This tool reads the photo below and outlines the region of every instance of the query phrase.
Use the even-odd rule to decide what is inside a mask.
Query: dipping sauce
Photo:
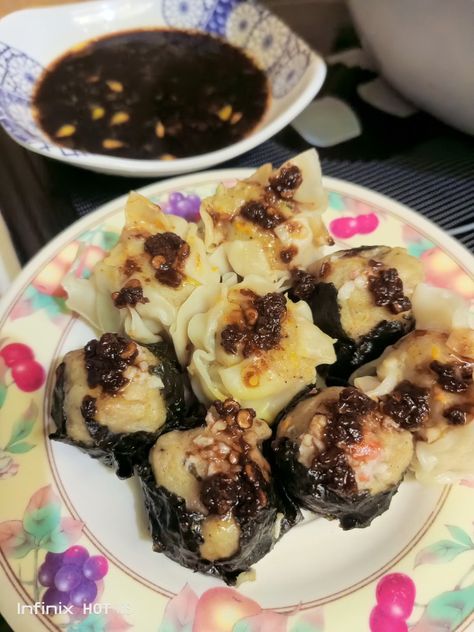
[[[201,154],[222,148],[234,143],[249,133],[261,119],[265,111],[269,93],[266,75],[243,51],[211,35],[190,31],[160,29],[128,31],[104,37],[77,45],[53,63],[40,78],[33,100],[34,113],[42,128],[55,142],[64,146],[89,152],[138,159],[171,159]]]

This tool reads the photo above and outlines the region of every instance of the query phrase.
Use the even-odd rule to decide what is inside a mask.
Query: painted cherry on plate
[[[383,577],[377,584],[376,593],[376,597],[378,605],[383,611],[393,617],[406,619],[411,615],[414,605],[416,590],[415,585],[412,579],[406,575],[401,573],[393,573]]]
[[[38,571],[38,582],[47,589],[42,597],[46,605],[58,605],[60,601],[64,605],[71,604],[79,608],[94,602],[97,597],[99,589],[98,582],[103,579],[108,572],[108,562],[106,558],[100,555],[91,556],[86,548],[80,545],[73,545],[62,553],[48,553]]]
[[[7,367],[11,368],[20,363],[34,359],[34,355],[32,349],[28,346],[22,343],[11,343],[0,349],[0,357],[2,357]]]
[[[12,370],[12,376],[19,389],[25,392],[32,392],[40,388],[43,384],[45,380],[45,372],[43,367],[35,360],[30,360],[17,364]]]
[[[413,610],[416,592],[416,588],[414,582],[408,575],[401,573],[391,573],[381,578],[378,583],[376,589],[376,598],[377,604],[372,610],[370,615],[369,624],[371,632],[408,632],[408,627],[406,622]]]
[[[46,376],[46,372],[41,364],[35,360],[34,352],[29,346],[22,343],[9,343],[0,350],[0,355],[7,367],[11,369],[11,373],[13,380],[20,390],[30,393],[37,390],[44,384]]]
[[[83,573],[86,578],[93,581],[98,581],[106,575],[108,571],[108,562],[106,558],[99,555],[88,557],[82,568]]]
[[[89,553],[85,547],[78,545],[76,545],[71,547],[66,551],[62,554],[64,562],[64,564],[69,564],[81,567],[82,568],[89,557]]]
[[[342,217],[332,220],[329,226],[332,234],[337,238],[345,240],[350,238],[358,234],[368,234],[374,232],[377,228],[379,224],[379,219],[375,213],[370,213],[368,214],[363,214],[352,217]]]
[[[375,606],[372,610],[370,615],[369,624],[371,632],[408,632],[408,627],[406,622],[402,619],[393,617],[388,614],[379,606]]]

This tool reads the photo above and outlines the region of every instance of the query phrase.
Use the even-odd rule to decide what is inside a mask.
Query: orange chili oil
[[[266,75],[243,51],[210,34],[181,30],[152,29],[121,32],[77,45],[50,65],[39,80],[33,99],[34,114],[45,133],[57,143],[66,147],[98,154],[140,159],[172,159],[202,154],[228,146],[248,135],[264,115],[269,97]]]

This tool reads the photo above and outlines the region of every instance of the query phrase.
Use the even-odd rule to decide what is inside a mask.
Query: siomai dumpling
[[[343,383],[357,367],[379,356],[387,346],[393,343],[413,328],[415,323],[411,301],[414,291],[423,278],[423,264],[403,248],[382,246],[363,246],[346,250],[341,250],[328,255],[310,267],[309,271],[299,270],[293,273],[293,285],[290,295],[307,301],[311,308],[314,321],[325,333],[337,339],[336,348],[337,361],[333,366],[325,368],[326,376],[335,383]]]
[[[414,310],[418,325],[432,328],[418,329],[410,333],[386,351],[380,359],[357,372],[354,377],[354,383],[371,397],[380,401],[383,411],[390,416],[399,427],[410,430],[416,438],[415,459],[412,466],[418,479],[428,482],[452,483],[463,478],[474,478],[474,361],[474,329],[469,327],[469,310],[464,309],[464,318],[459,298],[447,291],[422,285],[414,295]],[[452,308],[449,319],[449,303]]]
[[[309,307],[305,302],[294,303],[265,279],[254,275],[250,275],[237,284],[223,283],[213,288],[214,296],[209,296],[198,306],[199,291],[183,305],[182,310],[187,313],[187,332],[191,346],[188,352],[188,369],[194,391],[201,401],[208,403],[216,399],[234,398],[243,406],[253,408],[259,417],[271,423],[277,413],[302,389],[316,380],[316,366],[322,363],[332,363],[335,359],[333,340],[313,324]],[[203,309],[192,314],[194,303],[197,310]],[[182,315],[178,312],[178,324]]]
[[[71,273],[63,284],[68,294],[68,306],[85,318],[100,331],[123,331],[137,342],[150,343],[158,341],[174,321],[178,309],[196,287],[220,280],[219,270],[208,261],[203,242],[197,232],[197,225],[176,216],[163,213],[158,206],[142,196],[132,192],[129,196],[125,211],[126,221],[118,243],[103,260],[96,264],[90,279],[78,279]]]
[[[273,446],[275,456],[276,470],[289,495],[302,506],[325,517],[338,519],[343,529],[368,526],[374,518],[387,510],[413,457],[413,438],[410,432],[396,425],[376,402],[354,387],[332,387],[319,391],[313,388],[295,401],[281,414]]]
[[[107,465],[116,467],[119,477],[131,476],[134,463],[139,462],[163,429],[176,422],[186,413],[184,379],[171,346],[161,342],[146,346],[140,345],[128,338],[112,333],[106,333],[98,340],[91,340],[83,348],[68,352],[56,372],[56,381],[53,392],[51,413],[57,429],[49,438],[76,446],[94,458],[98,458]]]
[[[186,567],[222,577],[229,584],[235,583],[237,577],[266,554],[283,533],[300,517],[295,505],[279,496],[268,461],[264,457],[261,451],[263,441],[272,435],[268,425],[257,417],[253,410],[244,408],[232,400],[213,403],[199,427],[185,430],[177,429],[162,435],[153,446],[147,459],[138,469],[149,519],[154,548]]]
[[[216,261],[220,261],[221,272],[232,271],[243,277],[256,271],[269,280],[289,282],[291,268],[299,267],[305,268],[322,255],[322,246],[332,242],[322,221],[322,214],[327,208],[327,197],[322,187],[321,170],[316,150],[312,149],[297,156],[273,172],[271,164],[262,165],[251,177],[238,181],[232,188],[220,185],[214,195],[203,200],[201,208],[206,248]]]

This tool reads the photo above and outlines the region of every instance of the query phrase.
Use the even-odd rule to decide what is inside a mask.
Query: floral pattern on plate
[[[83,523],[71,517],[61,515],[61,502],[49,485],[37,490],[30,498],[21,519],[0,522],[0,548],[7,557],[17,561],[18,577],[21,578],[26,566],[31,574],[31,579],[22,577],[21,582],[32,594],[33,606],[25,605],[19,608],[19,614],[38,613],[45,614],[54,619],[61,618],[61,627],[69,632],[86,632],[116,630],[124,630],[131,626],[110,604],[96,606],[104,591],[104,579],[108,572],[108,560],[103,556],[93,555],[83,546],[74,544],[82,537]]]
[[[227,632],[323,632],[324,628],[323,610],[319,608],[310,613],[294,613],[284,614],[262,609],[258,603],[251,599],[242,595],[235,589],[223,587],[209,589],[199,597],[187,584],[174,598],[170,600],[167,606],[158,632]]]

